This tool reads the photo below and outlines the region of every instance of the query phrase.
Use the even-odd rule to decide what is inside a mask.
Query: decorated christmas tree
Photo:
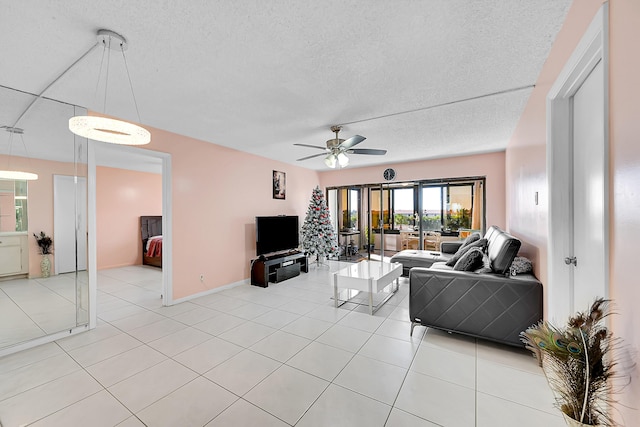
[[[324,195],[321,189],[317,186],[312,193],[307,214],[304,222],[302,226],[302,245],[304,250],[308,255],[317,255],[317,263],[319,263],[323,257],[328,257],[337,255],[339,251],[337,237],[331,223],[330,213],[325,201]]]

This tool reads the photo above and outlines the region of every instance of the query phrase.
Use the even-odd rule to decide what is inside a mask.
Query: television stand
[[[253,260],[251,266],[251,284],[256,286],[267,287],[269,282],[280,282],[297,276],[302,272],[308,273],[308,260],[305,254],[295,251],[283,254],[274,255]]]

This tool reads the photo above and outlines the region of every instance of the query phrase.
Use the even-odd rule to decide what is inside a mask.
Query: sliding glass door
[[[328,201],[337,234],[358,231],[356,243],[361,250],[380,256],[390,256],[403,249],[422,249],[428,233],[437,232],[444,240],[461,238],[472,230],[485,231],[485,177],[480,177],[467,178],[430,180],[396,183],[372,184],[327,189]]]

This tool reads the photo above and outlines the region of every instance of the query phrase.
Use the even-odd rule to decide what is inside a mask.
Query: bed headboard
[[[147,240],[149,237],[154,236],[162,235],[162,216],[141,216],[140,219],[141,233],[143,242]]]

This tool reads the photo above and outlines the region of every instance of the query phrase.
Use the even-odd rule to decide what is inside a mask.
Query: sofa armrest
[[[410,270],[409,278],[410,282],[409,312],[411,321],[430,327],[486,339],[514,346],[523,347],[519,334],[542,319],[543,314],[542,285],[533,275],[511,276],[444,270],[439,270],[416,267]]]
[[[462,245],[463,241],[444,241],[446,242],[441,242],[440,247],[440,251],[443,253],[453,254],[457,252],[457,251]]]

